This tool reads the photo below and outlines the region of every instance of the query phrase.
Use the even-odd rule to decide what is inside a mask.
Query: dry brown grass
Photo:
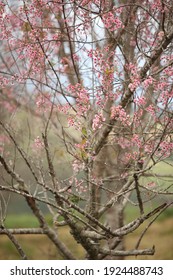
[[[173,218],[168,218],[162,221],[156,222],[149,228],[141,242],[140,248],[151,248],[154,244],[155,246],[155,255],[153,256],[141,256],[136,258],[139,259],[151,259],[156,260],[167,259],[173,260]],[[126,248],[130,249],[134,247],[135,246],[138,239],[139,233],[146,227],[144,226],[139,230],[128,236],[125,240]],[[134,257],[129,257],[126,259],[137,259]]]

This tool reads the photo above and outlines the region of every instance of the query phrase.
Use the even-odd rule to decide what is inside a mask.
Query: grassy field
[[[171,208],[161,216],[159,220],[152,225],[148,230],[141,242],[140,248],[150,248],[155,244],[156,252],[154,256],[137,257],[137,259],[168,259],[173,260],[173,212]],[[43,235],[24,235],[20,236],[16,236],[18,240],[22,246],[27,255],[29,259],[62,259],[61,255],[58,252],[55,247],[47,237]],[[72,240],[68,227],[59,229],[59,235],[61,239],[65,243],[67,247],[71,249],[78,259],[82,259],[84,257],[85,253],[81,246]],[[19,255],[13,245],[6,236],[2,235],[0,237],[0,259],[12,260],[13,259],[20,259]],[[29,226],[36,227],[38,226],[37,222],[30,216],[22,215],[17,218],[18,222],[16,222],[16,215],[10,215],[7,221],[8,228],[19,227],[25,227]],[[129,235],[125,239],[125,243],[126,249],[133,249],[146,225],[145,223],[141,228]],[[129,257],[126,259],[136,259],[136,257]],[[47,219],[49,220],[49,216]]]

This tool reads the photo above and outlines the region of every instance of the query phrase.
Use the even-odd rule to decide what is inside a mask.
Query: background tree
[[[154,254],[154,248],[142,250],[138,249],[143,234],[134,249],[128,251],[123,248],[123,237],[138,228],[145,221],[150,218],[149,226],[166,209],[173,203],[171,199],[159,204],[150,211],[145,209],[145,193],[149,191],[151,199],[171,195],[171,184],[164,184],[165,176],[172,176],[154,173],[154,166],[162,162],[169,164],[173,146],[171,135],[173,127],[172,114],[172,78],[173,70],[172,43],[173,39],[172,18],[173,5],[171,0],[143,1],[108,0],[102,1],[25,0],[21,1],[0,1],[1,49],[1,104],[7,104],[9,117],[0,121],[1,129],[1,136],[9,140],[7,144],[2,141],[0,158],[2,174],[1,193],[10,192],[22,195],[40,223],[40,229],[6,229],[4,223],[6,215],[1,215],[1,234],[7,234],[15,245],[22,257],[27,258],[13,234],[32,233],[46,234],[66,259],[74,259],[75,257],[61,240],[58,231],[60,225],[68,225],[74,238],[85,250],[87,259],[121,258],[128,255]],[[132,191],[136,194],[139,216],[124,226],[123,213]],[[23,118],[23,109],[37,119],[37,138],[35,134],[35,124],[24,122],[25,130],[21,132],[21,122]],[[70,168],[62,180],[58,168],[63,152]],[[47,205],[53,221],[53,227],[49,226],[40,207],[39,202]],[[26,177],[16,163],[22,160],[33,179],[32,184]]]

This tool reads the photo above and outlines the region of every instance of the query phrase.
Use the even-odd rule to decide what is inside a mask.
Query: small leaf
[[[87,137],[87,131],[85,127],[82,127],[82,132],[83,136]]]

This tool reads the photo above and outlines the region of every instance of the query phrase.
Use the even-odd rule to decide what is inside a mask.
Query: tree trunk
[[[98,206],[109,201],[115,194],[119,192],[126,182],[127,181],[121,177],[125,171],[126,167],[123,161],[124,150],[118,145],[112,145],[106,144],[102,149],[95,160],[95,164],[93,169],[94,175],[98,180],[108,178],[113,176],[115,178],[108,181],[103,184],[103,188],[97,189],[97,196],[95,200]],[[120,197],[114,204],[104,215],[105,224],[112,230],[115,230],[123,226],[124,218],[123,208],[122,204],[122,200]],[[124,248],[123,239],[115,238],[111,238],[106,241],[105,245],[107,249],[112,249],[123,250]],[[102,259],[123,259],[123,257],[109,256],[101,256]]]

